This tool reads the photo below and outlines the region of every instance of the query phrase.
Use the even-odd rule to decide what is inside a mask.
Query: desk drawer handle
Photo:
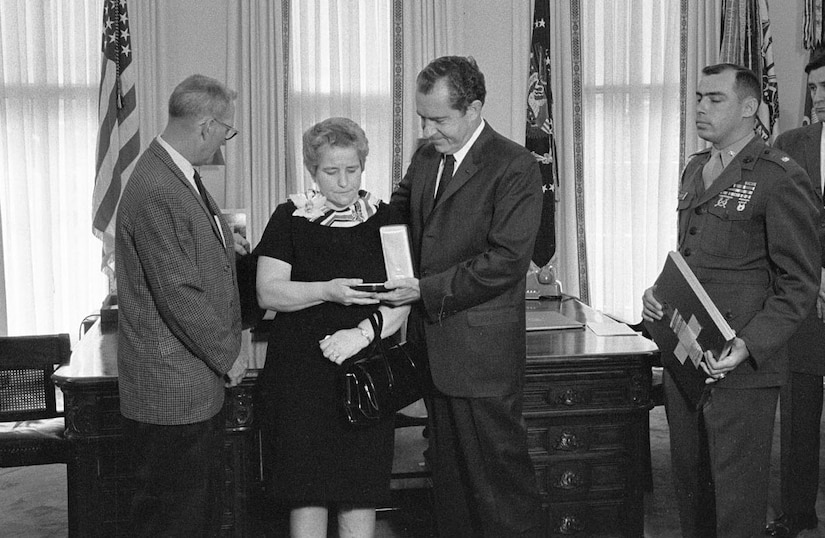
[[[585,524],[574,515],[567,514],[558,519],[556,526],[553,530],[554,533],[565,535],[571,535],[576,534],[585,530]]]
[[[559,477],[557,482],[553,486],[554,488],[564,490],[572,490],[580,488],[584,483],[584,479],[579,476],[575,471],[567,469]]]
[[[582,394],[578,391],[572,388],[569,388],[557,396],[555,400],[555,404],[564,405],[569,407],[585,403],[585,400]]]
[[[584,446],[575,433],[567,431],[562,431],[554,446],[554,449],[560,451],[574,451],[583,447]]]

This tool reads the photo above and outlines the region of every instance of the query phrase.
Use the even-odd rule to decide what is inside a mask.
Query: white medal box
[[[380,234],[386,271],[388,280],[414,277],[414,273],[411,248],[411,244],[407,225],[388,225],[380,227]]]

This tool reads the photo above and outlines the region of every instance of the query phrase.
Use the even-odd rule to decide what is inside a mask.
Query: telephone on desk
[[[560,282],[556,279],[556,274],[552,265],[548,264],[541,268],[531,262],[531,266],[527,273],[526,282],[526,299],[555,298],[560,298],[562,294],[561,286]]]

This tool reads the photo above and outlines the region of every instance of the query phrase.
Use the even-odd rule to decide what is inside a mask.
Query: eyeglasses
[[[212,119],[219,124],[227,129],[226,134],[224,138],[226,142],[227,141],[235,137],[239,132],[238,130],[231,126],[222,122],[216,118],[213,117]]]

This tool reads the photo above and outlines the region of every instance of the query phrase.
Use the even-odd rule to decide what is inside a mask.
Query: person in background
[[[118,382],[127,451],[134,466],[136,491],[130,508],[130,535],[146,537],[171,536],[217,536],[220,531],[224,489],[223,452],[225,422],[223,412],[225,386],[239,383],[246,369],[247,357],[241,351],[241,318],[235,270],[235,241],[214,200],[204,188],[195,167],[207,163],[220,146],[238,133],[233,127],[235,93],[214,79],[194,74],[177,85],[169,100],[169,121],[163,133],[154,139],[138,161],[125,187],[117,212],[116,239],[116,268],[119,302],[118,337]]]
[[[522,414],[524,376],[526,359],[525,280],[540,221],[542,194],[539,166],[528,150],[495,132],[481,117],[486,94],[484,77],[473,58],[446,56],[433,60],[417,77],[416,106],[426,141],[415,153],[406,174],[390,200],[410,225],[418,277],[387,282],[390,291],[376,296],[392,304],[415,303],[407,339],[426,342],[432,379],[431,395],[427,396],[430,447],[427,453],[433,476],[436,520],[440,537],[488,537],[543,536],[541,506],[534,469],[528,453],[526,427]]]
[[[292,537],[326,537],[329,509],[337,509],[338,537],[371,537],[375,532],[375,507],[388,502],[394,443],[394,420],[390,418],[368,427],[352,427],[346,422],[336,395],[341,363],[365,349],[376,338],[386,338],[397,332],[406,318],[410,307],[381,306],[371,293],[352,288],[364,282],[375,283],[386,281],[379,227],[403,222],[398,212],[359,187],[368,151],[368,140],[359,125],[347,118],[329,118],[308,129],[303,136],[304,163],[318,189],[294,196],[276,208],[254,253],[258,256],[257,293],[260,306],[277,312],[269,336],[265,366],[259,382],[265,407],[262,425],[272,477],[274,499],[290,507],[290,528]],[[384,321],[382,334],[376,336],[368,319],[380,310]]]
[[[678,205],[678,249],[710,297],[737,335],[728,354],[716,358],[708,351],[701,366],[709,377],[706,399],[698,409],[689,404],[667,369],[664,373],[665,408],[670,428],[672,468],[683,538],[754,537],[764,533],[774,419],[780,387],[786,381],[788,366],[786,344],[813,307],[819,286],[821,264],[818,229],[821,204],[805,172],[783,152],[767,147],[754,130],[754,120],[761,98],[760,82],[752,71],[729,63],[704,67],[697,91],[696,125],[699,136],[713,145],[693,156],[682,174]],[[664,313],[652,287],[643,292],[643,318],[648,321],[661,319]]]
[[[797,332],[788,342],[788,350],[790,374],[787,382],[780,391],[781,457],[781,512],[766,527],[765,535],[782,538],[793,538],[803,530],[817,528],[818,522],[815,506],[819,485],[820,426],[823,402],[823,376],[825,372],[825,291],[821,282],[816,308],[812,310]],[[819,122],[780,134],[773,146],[784,151],[806,171],[819,195],[823,193],[822,153],[825,148],[822,126]],[[805,68],[814,109],[818,116],[825,119],[825,54],[819,54]],[[825,258],[819,270],[825,275]],[[819,209],[823,209],[820,198]]]

